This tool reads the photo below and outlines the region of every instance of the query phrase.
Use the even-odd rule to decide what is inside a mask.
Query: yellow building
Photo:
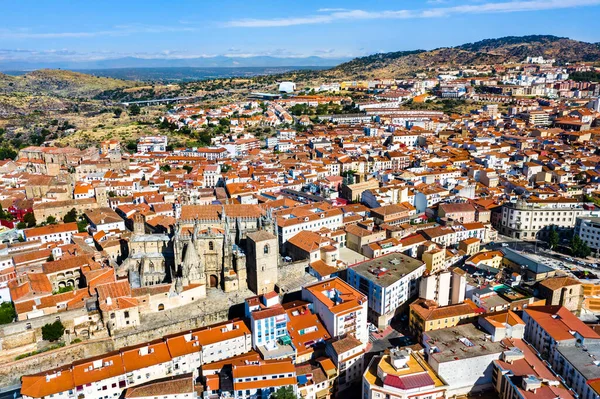
[[[446,250],[437,248],[436,249],[428,250],[422,254],[422,261],[426,264],[426,269],[432,273],[435,273],[440,270],[444,268],[446,256]]]
[[[426,362],[421,353],[413,351],[409,348],[396,348],[381,356],[374,356],[363,376],[363,399],[370,399],[393,398],[397,399],[420,398],[436,399],[445,397],[447,385]]]
[[[502,264],[503,254],[501,251],[486,251],[480,252],[474,254],[465,261],[465,264],[477,267],[486,266],[490,268],[500,269]]]
[[[463,251],[468,255],[472,255],[480,251],[480,243],[481,243],[480,239],[479,239],[475,237],[471,237],[471,238],[466,239],[459,242],[459,246],[458,248]]]
[[[462,303],[441,307],[434,301],[420,298],[410,305],[409,318],[409,330],[416,336],[421,337],[422,333],[429,331],[452,327],[468,322],[470,322],[477,318],[482,312],[471,300],[466,300]]]

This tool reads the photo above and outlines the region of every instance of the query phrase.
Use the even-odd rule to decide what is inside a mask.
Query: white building
[[[391,350],[389,355],[377,356],[373,357],[363,376],[362,399],[379,399],[392,398],[399,399],[426,398],[433,399],[444,398],[447,386],[435,373],[419,353],[413,351],[409,348],[403,349],[396,348]]]
[[[368,296],[369,309],[368,318],[381,329],[385,329],[390,323],[393,317],[403,310],[402,306],[418,294],[419,281],[426,269],[426,265],[421,261],[401,253],[391,253],[350,267],[347,271],[347,282],[356,289]]]
[[[347,335],[352,335],[361,342],[366,344],[368,341],[367,319],[368,305],[367,297],[356,290],[339,278],[336,278],[328,280],[324,280],[314,284],[303,287],[302,292],[302,299],[312,303],[314,313],[318,314],[326,329],[332,338],[341,337]]]
[[[531,200],[526,201],[520,200],[516,202],[504,203],[502,210],[502,217],[499,223],[498,229],[499,233],[514,238],[527,240],[542,239],[549,234],[549,227],[554,226],[560,229],[570,229],[576,226],[577,217],[582,216],[590,216],[593,211],[584,208],[580,202],[574,199],[564,198],[551,198],[544,200]]]
[[[579,236],[591,249],[596,251],[600,250],[600,217],[577,217],[575,227],[574,234]]]
[[[167,136],[146,136],[140,138],[138,142],[137,149],[138,153],[159,152],[165,152],[167,147],[168,140]]]
[[[281,82],[279,85],[279,92],[288,93],[293,93],[296,89],[296,84],[293,82]]]
[[[78,233],[78,229],[76,221],[71,223],[67,223],[37,227],[26,229],[22,231],[23,238],[27,241],[40,241],[41,243],[56,242],[61,242],[68,245],[71,241],[72,235]]]

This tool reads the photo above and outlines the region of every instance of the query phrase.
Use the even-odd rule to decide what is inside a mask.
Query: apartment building
[[[528,240],[542,239],[546,237],[549,232],[549,227],[554,226],[560,229],[570,229],[576,226],[577,217],[589,215],[591,210],[585,208],[579,201],[567,198],[551,198],[546,200],[539,199],[519,200],[515,202],[505,203],[502,208],[502,216],[497,227],[501,234],[514,238]]]
[[[287,331],[288,315],[283,307],[279,302],[279,295],[273,291],[263,295],[249,298],[245,300],[246,316],[250,320],[252,335],[252,344],[254,349],[259,351],[265,359],[287,357],[295,357],[295,349],[290,345],[291,341]]]
[[[364,369],[364,357],[366,349],[366,344],[349,335],[342,337],[333,339],[328,341],[326,347],[326,353],[338,370],[338,378],[335,385],[335,392],[338,393],[350,388],[356,380],[360,379]]]
[[[600,250],[600,217],[580,217],[582,216],[576,218],[574,234],[579,236],[590,248],[596,252]]]
[[[447,397],[457,396],[487,390],[492,387],[492,361],[499,359],[504,349],[503,345],[499,342],[491,342],[488,338],[488,333],[478,328],[474,323],[467,324],[423,333],[423,344],[425,348],[425,357],[432,368],[441,379],[447,382],[448,386],[446,393]]]
[[[440,307],[435,301],[419,298],[409,306],[409,329],[414,335],[419,337],[424,333],[435,330],[452,327],[473,321],[484,311],[478,308],[472,301],[466,300],[462,303]]]
[[[450,304],[456,304],[461,303],[465,300],[466,284],[465,272],[459,268],[455,268],[451,270],[445,270],[435,273],[427,274],[422,276],[419,285],[419,297],[437,302],[441,306],[446,306]]]
[[[500,358],[492,362],[493,369],[492,380],[494,388],[500,399],[523,398],[552,398],[573,399],[577,397],[574,392],[564,385],[561,378],[537,356],[534,349],[522,340],[518,339],[507,339],[503,341],[505,348]],[[584,399],[593,398],[588,396]]]
[[[122,348],[117,351],[93,358],[84,359],[66,366],[36,374],[23,376],[21,380],[22,385],[21,392],[25,399],[46,397],[70,399],[81,397],[97,399],[108,399],[118,397],[124,389],[166,377],[188,373],[195,373],[201,365],[248,353],[252,349],[250,331],[241,320],[230,321],[135,346]]]
[[[338,376],[336,368],[330,358],[321,358],[315,363],[306,363],[296,367],[298,390],[300,397],[307,399],[331,399],[333,396],[334,386]]]
[[[73,222],[71,223],[66,223],[29,228],[22,231],[23,238],[27,241],[40,241],[41,243],[58,242],[62,242],[64,245],[70,243],[72,235],[78,233],[77,223]]]
[[[367,296],[369,308],[368,317],[378,328],[383,329],[389,325],[394,316],[400,313],[407,302],[418,294],[419,284],[420,279],[426,269],[424,262],[401,253],[392,253],[353,265],[347,272],[347,280],[350,285]]]
[[[324,227],[331,229],[336,229],[343,226],[343,212],[338,208],[334,208],[330,205],[326,203],[315,203],[310,205],[287,209],[277,213],[277,225],[280,244],[282,245],[292,237],[302,230],[317,231]]]
[[[401,349],[394,348],[384,355],[373,357],[363,376],[362,399],[399,398],[397,399],[424,398],[436,399],[445,397],[447,384],[437,376],[433,369],[429,366],[420,353],[413,351],[409,348]]]
[[[302,299],[312,303],[313,310],[320,318],[332,338],[344,336],[348,334],[352,335],[365,344],[368,342],[367,318],[368,308],[368,301],[367,297],[339,278],[328,279],[302,288]]]
[[[555,371],[562,376],[566,385],[571,388],[582,398],[600,398],[597,385],[592,384],[600,379],[600,371],[598,367],[600,360],[600,336],[574,315],[567,308],[560,306],[530,306],[524,310],[523,319],[526,324],[525,333],[525,339],[539,352],[541,357],[547,360]]]
[[[168,140],[167,136],[147,136],[141,138],[138,140],[137,149],[138,153],[142,153],[143,154],[153,152],[163,152],[167,151]]]
[[[297,386],[296,369],[290,359],[286,360],[261,361],[254,363],[233,366],[231,373],[233,388],[229,393],[234,399],[247,399],[261,397],[269,397],[274,392],[285,387],[291,387],[295,396],[297,393]],[[227,390],[222,389],[221,393],[227,392]]]

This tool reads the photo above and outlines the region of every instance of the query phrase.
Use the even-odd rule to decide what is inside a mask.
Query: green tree
[[[115,108],[113,111],[115,119],[116,118],[120,118],[120,117],[123,112],[124,111],[120,108]]]
[[[56,341],[62,338],[64,333],[65,329],[64,325],[62,324],[60,320],[56,320],[56,321],[50,324],[45,324],[42,328],[42,335],[43,339],[51,342]]]
[[[161,166],[160,165],[160,170],[165,171],[163,172],[167,172],[171,171],[171,169],[170,165],[166,164],[165,164]]]
[[[87,231],[88,221],[84,218],[83,218],[77,222],[78,232],[82,233]]]
[[[295,395],[294,391],[292,386],[286,386],[279,389],[271,394],[270,399],[297,399],[297,395]]]
[[[18,224],[17,222],[16,228],[19,229],[25,229],[27,226],[25,222],[19,222]]]
[[[16,158],[17,154],[18,153],[14,150],[8,147],[1,147],[0,150],[0,159],[4,160],[5,159],[12,159]]]
[[[137,143],[133,140],[131,140],[126,143],[126,149],[131,152],[133,152],[137,150]]]
[[[56,218],[53,216],[48,216],[46,220],[46,223],[49,224],[56,224]]]
[[[194,168],[190,165],[184,165],[183,167],[184,171],[185,169],[187,173],[191,173],[191,172],[193,169]]]
[[[33,213],[34,212],[29,212],[24,215],[23,220],[27,225],[27,227],[33,227],[35,226],[37,222]]]
[[[0,324],[7,324],[13,322],[13,321],[16,317],[16,312],[14,306],[12,302],[3,302],[0,306]]]
[[[77,212],[75,208],[73,208],[63,217],[63,221],[66,223],[70,223],[78,221],[77,220]]]
[[[141,110],[138,104],[132,104],[129,108],[129,115],[134,116],[136,116],[140,114]]]
[[[579,235],[574,235],[572,239],[571,238],[570,248],[573,255],[578,257],[585,258],[591,254],[591,250],[587,244],[581,239]]]
[[[555,228],[552,228],[550,232],[549,233],[547,242],[548,242],[550,249],[553,249],[557,247],[559,243],[560,238],[558,233]]]
[[[59,288],[58,291],[57,291],[52,294],[60,294],[74,291],[75,288],[72,286],[64,286]]]

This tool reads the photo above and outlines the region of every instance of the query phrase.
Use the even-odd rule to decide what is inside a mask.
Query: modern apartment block
[[[353,336],[360,341],[366,344],[368,340],[367,320],[368,304],[367,297],[339,278],[334,278],[303,287],[302,292],[302,299],[312,303],[313,310],[320,318],[332,338],[341,337],[348,334]]]
[[[424,262],[401,253],[393,253],[356,264],[347,270],[347,282],[368,297],[369,309],[369,319],[381,329],[389,325],[392,319],[411,298],[415,297],[418,293],[420,279],[426,269]]]

